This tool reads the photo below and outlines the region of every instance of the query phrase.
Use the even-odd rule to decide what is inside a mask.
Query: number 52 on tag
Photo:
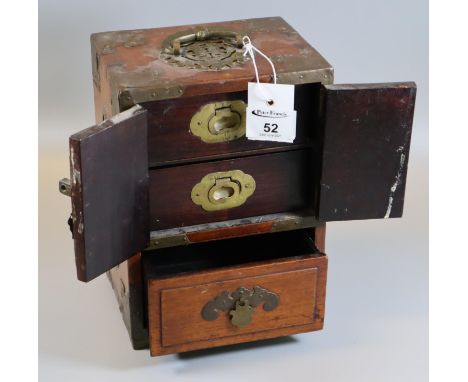
[[[296,116],[296,111],[292,110],[288,112],[279,112],[271,110],[264,110],[257,108],[247,107],[247,138],[251,140],[257,140],[283,142],[293,142],[295,138]]]
[[[296,135],[296,112],[293,108],[294,102],[294,86],[281,84],[249,83],[248,98],[248,106],[246,112],[246,135],[249,140],[259,140],[264,141],[287,142],[292,143]],[[271,106],[265,99],[265,97],[272,99]],[[262,94],[255,88],[262,87]]]

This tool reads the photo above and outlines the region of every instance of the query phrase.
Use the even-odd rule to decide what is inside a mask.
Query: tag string
[[[276,84],[276,71],[273,63],[269,57],[262,52],[252,44],[250,39],[248,36],[244,36],[243,39],[243,46],[245,50],[243,56],[250,55],[251,58],[254,66],[256,77],[257,83],[260,83],[259,78],[258,69],[256,63],[255,57],[255,53],[253,52],[256,52],[265,58],[269,63],[270,64],[273,71],[273,76],[274,84]]]
[[[262,52],[252,44],[250,38],[247,36],[243,36],[243,46],[246,51],[242,54],[245,56],[250,55],[254,67],[256,78],[257,84],[260,85],[259,76],[258,70],[255,58],[255,51],[267,60],[271,67],[273,72],[273,80],[275,85],[277,80],[276,71],[274,65],[270,58]],[[273,100],[268,95],[263,87],[258,86],[264,97],[265,101],[267,101],[269,105],[273,105]]]

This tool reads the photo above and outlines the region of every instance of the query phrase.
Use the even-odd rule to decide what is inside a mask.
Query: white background
[[[300,381],[426,381],[428,376],[428,127],[428,10],[425,1],[290,1],[279,3],[268,1],[237,1],[233,4],[210,1],[182,2],[60,1],[41,1],[39,15],[39,121],[40,125],[39,190],[39,374],[42,381],[82,380],[93,381],[167,380],[209,381],[213,380]],[[70,209],[69,200],[57,193],[57,180],[68,174],[67,139],[71,133],[93,124],[94,119],[89,36],[92,32],[123,29],[133,29],[276,15],[282,16],[331,62],[335,69],[335,83],[402,81],[414,80],[419,87],[410,160],[404,218],[397,220],[332,223],[327,226],[327,252],[330,259],[325,327],[324,331],[294,336],[283,340],[150,359],[148,351],[132,351],[110,284],[104,276],[88,284],[77,282],[75,275],[72,241],[66,223]]]

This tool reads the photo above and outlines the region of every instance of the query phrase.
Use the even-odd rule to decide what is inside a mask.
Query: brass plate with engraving
[[[234,140],[244,136],[246,131],[246,104],[241,100],[235,100],[233,101],[227,101],[212,103],[203,106],[192,118],[190,124],[190,131],[196,136],[200,137],[203,142],[210,143],[216,143]]]
[[[232,171],[210,173],[203,177],[200,182],[193,187],[191,194],[192,201],[196,204],[201,206],[206,211],[217,211],[237,207],[241,205],[254,193],[256,186],[254,178],[250,175],[245,173],[240,170],[230,170]]]

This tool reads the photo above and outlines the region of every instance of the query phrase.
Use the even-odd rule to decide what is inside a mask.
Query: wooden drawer
[[[203,107],[209,104],[237,101],[247,102],[247,91],[236,92],[212,93],[201,96],[177,98],[143,103],[142,105],[148,112],[148,155],[150,167],[210,159],[216,159],[246,155],[253,153],[264,153],[281,150],[302,147],[317,141],[318,125],[317,121],[319,106],[320,84],[316,83],[299,84],[295,88],[295,110],[297,110],[297,131],[294,143],[288,143],[257,141],[248,140],[245,136],[245,129],[237,139],[217,142],[205,142],[198,136],[194,135],[190,127],[192,119]],[[245,110],[243,118],[245,119]]]
[[[145,255],[143,261],[147,285],[148,321],[151,355],[160,355],[276,337],[317,330],[323,328],[327,263],[327,257],[317,250],[310,236],[310,231],[294,231],[226,240],[156,251]]]
[[[312,153],[305,149],[262,155],[258,155],[240,158],[187,165],[174,166],[151,170],[149,174],[150,212],[150,230],[159,230],[229,220],[276,213],[304,210],[313,207],[314,199],[314,189],[310,180],[313,179]],[[231,171],[241,171],[255,179],[255,190],[241,205],[231,208],[209,211],[205,210],[203,206],[194,202],[191,195],[195,185],[199,184],[206,175],[210,174],[221,173],[229,175]],[[205,200],[208,192],[204,191]]]

